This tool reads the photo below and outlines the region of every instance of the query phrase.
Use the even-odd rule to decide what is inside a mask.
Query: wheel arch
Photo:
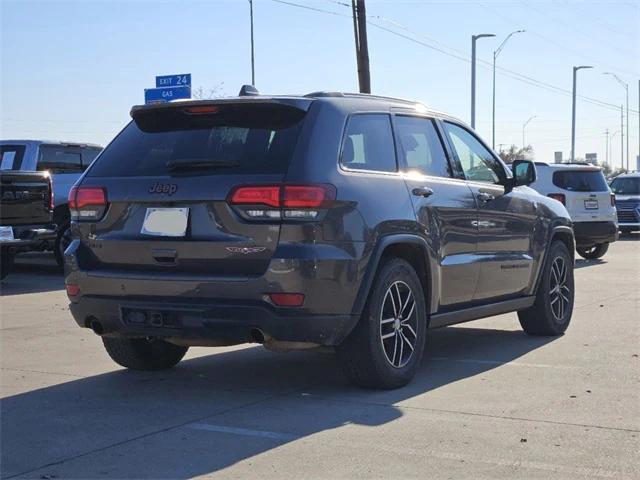
[[[376,274],[386,258],[402,258],[413,266],[423,286],[423,293],[428,314],[432,313],[431,309],[434,304],[433,296],[439,294],[439,286],[437,282],[437,276],[433,274],[433,268],[432,257],[426,240],[417,235],[406,234],[390,235],[381,238],[376,245],[372,254],[351,313],[358,315],[363,311]]]

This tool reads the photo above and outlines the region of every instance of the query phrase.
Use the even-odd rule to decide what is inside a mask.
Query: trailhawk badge
[[[240,253],[245,255],[254,253],[258,253],[262,252],[266,250],[266,247],[226,247],[226,250],[232,253]]]

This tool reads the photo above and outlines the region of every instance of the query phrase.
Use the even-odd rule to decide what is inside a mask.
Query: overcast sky
[[[570,148],[572,65],[593,65],[595,69],[579,71],[578,93],[593,100],[578,100],[576,155],[597,152],[599,160],[605,160],[605,130],[620,131],[620,112],[610,105],[624,104],[624,88],[602,72],[612,71],[629,84],[630,113],[630,149],[632,161],[638,153],[638,82],[640,78],[640,2],[511,1],[367,1],[367,5],[372,84],[373,93],[416,99],[470,122],[470,36],[475,33],[494,33],[498,37],[478,41],[478,58],[487,62],[478,64],[477,131],[491,142],[491,61],[493,51],[512,30],[528,30],[511,38],[498,58],[498,65],[497,88],[496,144],[522,144],[522,123],[535,114],[526,131],[526,142],[534,147],[537,160],[552,161],[556,149],[568,157]],[[248,1],[124,1],[42,2],[0,0],[0,137],[5,138],[40,138],[107,143],[124,126],[131,106],[143,102],[143,89],[154,86],[154,75],[192,73],[194,87],[212,88],[222,83],[224,94],[235,95],[243,83],[250,83],[249,28]],[[264,93],[303,93],[318,90],[358,91],[353,29],[348,0],[290,0],[318,11],[268,0],[255,0],[256,86]],[[616,165],[620,165],[620,133],[615,134],[611,152]]]

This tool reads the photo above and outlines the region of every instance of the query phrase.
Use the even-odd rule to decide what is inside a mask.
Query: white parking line
[[[274,439],[277,440],[290,441],[300,438],[297,436],[284,433],[268,431],[255,430],[231,427],[202,423],[197,423],[186,426],[189,428],[196,430],[200,430],[218,432],[239,435]]]
[[[428,360],[441,361],[449,361],[461,363],[472,363],[494,365],[519,366],[520,367],[546,368],[563,369],[571,369],[575,367],[560,365],[538,364],[521,362],[509,361],[486,360],[480,359],[461,359],[446,357],[428,357]]]

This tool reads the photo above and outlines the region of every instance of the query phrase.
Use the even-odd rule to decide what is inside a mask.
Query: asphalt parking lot
[[[1,388],[2,478],[190,478],[195,477],[264,478],[640,478],[640,234],[615,243],[601,261],[577,260],[575,313],[567,334],[559,338],[528,338],[521,331],[514,313],[431,332],[424,364],[412,384],[403,389],[386,392],[359,390],[348,384],[332,354],[315,352],[276,354],[257,346],[191,350],[184,361],[171,371],[155,373],[122,370],[108,358],[97,335],[76,326],[68,312],[62,278],[49,255],[38,254],[19,260],[15,273],[2,283]]]

